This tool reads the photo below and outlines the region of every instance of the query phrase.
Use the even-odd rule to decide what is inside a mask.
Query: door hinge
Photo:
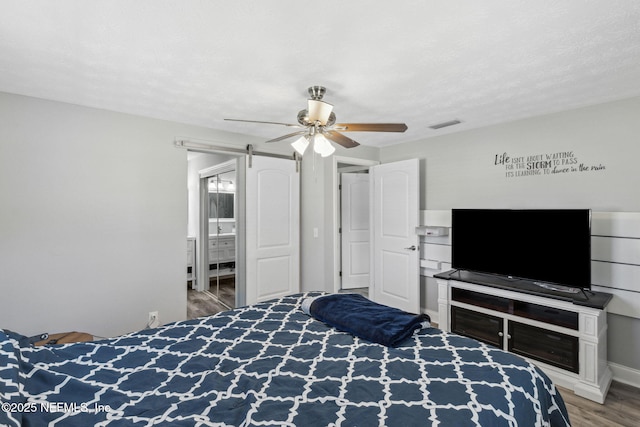
[[[252,162],[253,150],[253,146],[252,144],[248,144],[246,147],[247,152],[248,156],[248,167],[251,168],[252,168]]]
[[[339,277],[342,277],[342,271],[339,272]]]
[[[294,151],[293,156],[294,162],[295,160],[296,169],[296,173],[298,173],[300,172],[301,164],[302,157],[298,154],[300,153]]]

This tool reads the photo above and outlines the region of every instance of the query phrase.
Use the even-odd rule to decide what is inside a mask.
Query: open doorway
[[[369,297],[374,301],[415,313],[420,311],[419,261],[418,238],[415,230],[419,223],[419,200],[420,196],[419,159],[412,159],[379,165],[378,162],[336,157],[333,162],[334,214],[335,237],[334,242],[334,292],[342,292],[342,237],[340,220],[342,216],[339,181],[340,173],[353,167],[369,166],[370,182],[370,248],[369,291]]]

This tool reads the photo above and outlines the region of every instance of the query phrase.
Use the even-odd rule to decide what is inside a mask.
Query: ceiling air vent
[[[456,119],[457,120],[453,120],[445,122],[444,122],[430,126],[428,127],[435,130],[450,126],[456,125],[461,123],[461,121]]]

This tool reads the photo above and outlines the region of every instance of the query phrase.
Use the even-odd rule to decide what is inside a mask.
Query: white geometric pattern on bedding
[[[0,401],[28,409],[35,408],[34,412],[0,411],[0,425],[44,425],[55,421],[57,425],[214,425],[237,426],[262,425],[295,426],[375,426],[443,425],[451,426],[569,426],[568,418],[562,399],[547,377],[537,368],[521,358],[470,339],[431,328],[420,330],[396,349],[373,344],[336,330],[302,313],[298,307],[304,297],[319,294],[309,293],[279,299],[202,318],[180,322],[107,340],[38,348],[21,345],[16,334],[0,332]],[[39,405],[60,402],[70,404],[61,412],[48,412]]]

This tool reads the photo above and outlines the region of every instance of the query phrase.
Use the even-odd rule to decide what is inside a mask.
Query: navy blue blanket
[[[359,294],[333,294],[314,298],[309,307],[309,314],[321,321],[342,331],[350,333],[360,338],[387,346],[395,347],[411,336],[417,330],[427,325],[430,320],[426,314],[411,314],[399,309],[376,303]]]

